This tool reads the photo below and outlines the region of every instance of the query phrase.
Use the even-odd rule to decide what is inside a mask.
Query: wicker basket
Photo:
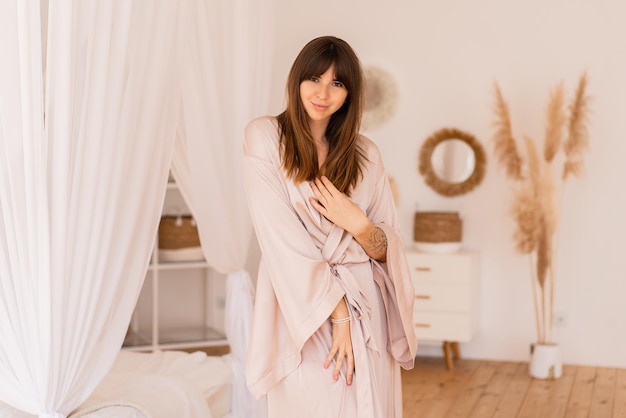
[[[462,238],[462,221],[457,212],[416,212],[414,220],[414,232],[413,237],[415,242],[434,243],[439,243],[460,242]]]
[[[192,217],[188,215],[182,216],[163,216],[160,221],[158,233],[158,241],[160,249],[172,250],[196,247],[200,247],[200,242],[197,227]]]

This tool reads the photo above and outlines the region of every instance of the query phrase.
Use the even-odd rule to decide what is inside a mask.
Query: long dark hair
[[[313,180],[320,174],[315,143],[310,130],[307,113],[300,98],[300,85],[302,81],[321,75],[334,64],[335,78],[344,85],[348,92],[345,103],[332,115],[325,134],[329,145],[329,152],[323,167],[324,173],[339,190],[349,195],[351,190],[357,183],[362,173],[361,166],[365,157],[358,144],[358,139],[362,113],[364,84],[361,66],[358,57],[350,46],[344,41],[333,36],[325,36],[314,39],[306,44],[294,61],[289,74],[287,84],[287,105],[285,110],[277,116],[280,138],[282,163],[287,174],[297,183]]]

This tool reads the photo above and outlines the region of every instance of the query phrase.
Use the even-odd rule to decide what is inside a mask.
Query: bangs
[[[351,70],[349,60],[340,56],[339,51],[335,48],[329,48],[321,54],[314,57],[308,64],[303,67],[307,69],[302,75],[301,82],[312,77],[318,77],[323,74],[334,64],[335,69],[334,79],[344,84],[349,92],[353,89],[353,83],[351,77],[350,78]]]
[[[341,59],[341,57],[337,57],[337,58],[334,62],[335,75],[335,79],[345,85],[349,92],[353,91],[355,84],[356,80],[354,79],[355,69],[347,58]]]

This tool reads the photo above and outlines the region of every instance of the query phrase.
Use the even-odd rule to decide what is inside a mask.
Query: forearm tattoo
[[[387,238],[384,232],[380,228],[376,227],[361,245],[369,256],[379,261],[383,261],[386,259],[387,245]]]

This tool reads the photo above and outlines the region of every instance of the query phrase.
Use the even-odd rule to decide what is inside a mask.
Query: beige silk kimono
[[[268,394],[269,417],[334,417],[385,418],[402,417],[400,367],[413,368],[417,345],[412,323],[414,292],[405,256],[403,241],[397,229],[396,209],[378,148],[372,141],[361,135],[359,143],[368,159],[363,166],[363,177],[351,193],[351,198],[388,237],[387,263],[372,260],[352,236],[323,217],[308,201],[314,195],[308,182],[297,184],[286,177],[280,162],[277,122],[273,116],[254,119],[246,128],[244,146],[244,182],[251,216],[262,254],[257,281],[253,323],[249,344],[246,368],[248,386],[255,398]],[[343,297],[347,300],[351,317],[351,336],[355,361],[355,373],[352,385],[345,384],[345,364],[338,382],[332,379],[334,363],[327,369],[322,368],[331,346],[332,328],[328,317]]]

